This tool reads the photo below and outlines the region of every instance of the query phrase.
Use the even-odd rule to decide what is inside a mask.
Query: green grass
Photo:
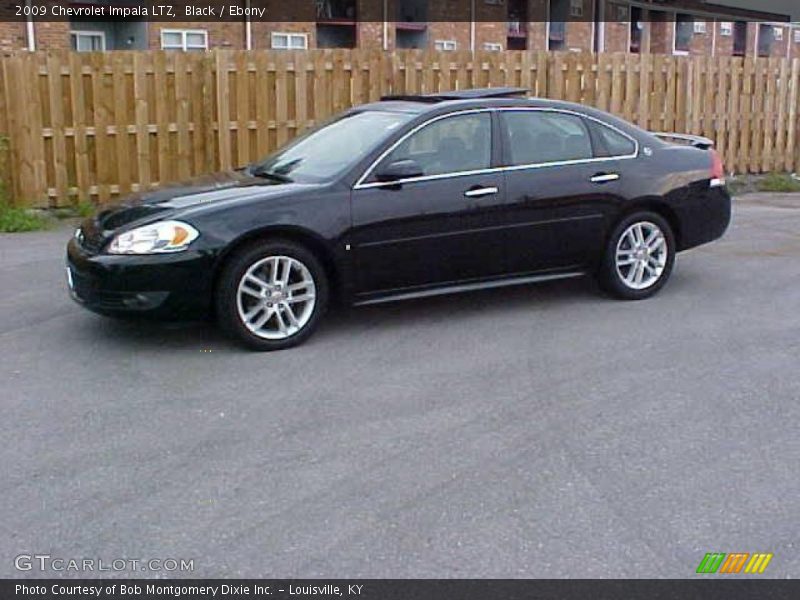
[[[734,196],[738,196],[746,192],[748,188],[748,183],[743,180],[732,178],[727,179],[727,186],[730,193]]]
[[[92,202],[84,200],[80,200],[76,206],[76,211],[79,217],[84,218],[90,217],[96,212],[96,208]]]
[[[49,220],[43,216],[24,209],[10,206],[1,196],[3,190],[0,190],[0,233],[9,233],[35,231],[47,229],[49,226]]]
[[[2,179],[0,179],[0,232],[4,233],[9,232],[19,232],[40,230],[48,227],[49,223],[49,219],[39,214],[20,208],[14,207],[10,205]],[[0,167],[5,168],[6,161],[5,156],[8,149],[6,136],[0,136]]]
[[[786,174],[772,173],[760,180],[757,184],[757,190],[764,192],[776,192],[783,193],[800,192],[800,181],[797,180]]]

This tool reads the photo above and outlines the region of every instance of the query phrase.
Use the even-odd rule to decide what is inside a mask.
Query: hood
[[[184,182],[169,184],[156,190],[129,195],[100,211],[93,220],[96,228],[105,232],[112,231],[134,222],[149,220],[153,217],[166,217],[168,213],[204,205],[256,196],[266,198],[272,196],[281,196],[308,184],[280,183],[262,178],[254,177],[241,170],[216,173],[195,178]]]

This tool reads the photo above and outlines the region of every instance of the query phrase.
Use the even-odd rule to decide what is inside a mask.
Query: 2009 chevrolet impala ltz
[[[349,304],[365,304],[488,287],[595,274],[609,293],[634,301],[654,295],[669,279],[676,253],[721,237],[730,223],[731,200],[725,185],[723,166],[709,139],[649,133],[607,113],[570,103],[520,97],[524,89],[486,89],[425,96],[390,97],[348,111],[299,138],[266,159],[248,167],[133,196],[83,222],[68,246],[68,278],[73,297],[92,311],[110,315],[134,313],[183,318],[215,314],[224,329],[255,349],[281,349],[300,343],[312,335],[333,296]]]

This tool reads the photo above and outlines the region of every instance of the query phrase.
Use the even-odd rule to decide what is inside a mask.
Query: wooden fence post
[[[218,133],[215,129],[216,114],[214,109],[216,96],[214,76],[214,68],[217,57],[212,53],[205,53],[197,65],[200,70],[201,90],[201,107],[197,112],[203,124],[198,134],[203,143],[203,158],[206,171],[216,171],[219,167],[216,151]]]
[[[15,164],[12,168],[15,172],[15,180],[19,182],[15,190],[15,203],[38,207],[48,207],[46,180],[41,108],[38,87],[38,55],[17,55],[7,59],[4,68],[6,80],[6,93],[11,154]]]
[[[797,58],[792,61],[791,70],[791,80],[789,86],[789,101],[788,134],[786,150],[786,158],[785,167],[788,172],[800,172],[800,145],[798,145],[798,136],[800,133],[800,114],[798,114],[798,103],[800,103],[800,58]]]
[[[66,124],[65,119],[62,65],[65,54],[58,52],[51,52],[46,56],[47,100],[49,104],[50,122],[49,128],[51,132],[53,169],[55,178],[55,206],[65,206],[69,200],[65,130]]]
[[[11,148],[9,134],[8,112],[9,110],[7,96],[8,87],[5,74],[7,61],[0,57],[0,202],[4,201],[13,202],[15,195],[15,186],[14,175],[15,169],[12,168],[14,161],[11,154]]]
[[[230,52],[218,49],[213,51],[215,58],[216,97],[217,101],[216,111],[218,156],[218,167],[222,170],[229,170],[232,166],[230,131],[231,122],[229,98],[229,74]]]

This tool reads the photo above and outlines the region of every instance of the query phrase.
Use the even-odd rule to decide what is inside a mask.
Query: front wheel
[[[219,321],[224,330],[252,348],[258,350],[280,350],[302,343],[313,333],[327,307],[328,285],[324,269],[314,254],[301,245],[287,241],[273,241],[255,244],[234,255],[227,263],[218,282],[216,304]]]
[[[675,238],[669,223],[657,213],[643,211],[627,216],[616,226],[607,243],[604,259],[599,275],[600,284],[610,293],[625,300],[637,300],[647,298],[658,292],[666,283],[670,276],[674,263],[676,248]]]

